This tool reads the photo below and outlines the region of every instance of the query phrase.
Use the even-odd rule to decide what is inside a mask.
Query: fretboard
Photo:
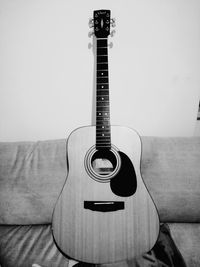
[[[110,122],[110,115],[109,94],[109,86],[108,63],[108,51],[107,38],[103,39],[98,39],[97,37],[96,46],[96,148],[99,149],[110,148],[111,146]]]

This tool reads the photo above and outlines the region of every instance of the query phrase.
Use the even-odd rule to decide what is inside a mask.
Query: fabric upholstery
[[[39,224],[51,222],[53,208],[67,176],[66,151],[66,140],[50,140],[52,141],[28,142],[0,143],[0,224]],[[200,138],[172,138],[142,137],[142,152],[141,171],[145,182],[157,206],[161,221],[166,222],[200,222],[200,170],[199,166],[200,158]]]
[[[0,226],[0,264],[4,267],[31,267],[34,262],[41,265],[44,267],[63,267],[68,266],[68,259],[62,256],[62,255],[58,250],[55,245],[51,233],[51,229],[50,225],[29,225],[25,226]]]
[[[160,217],[163,222],[200,222],[200,142],[200,138],[189,137],[169,138],[164,138],[146,137],[142,139],[143,148],[141,153],[143,153],[141,165],[141,170],[146,184],[153,197],[159,212]]]
[[[170,228],[172,237],[184,258],[188,267],[199,267],[200,265],[200,224],[198,223],[171,223],[169,224]]]
[[[66,156],[66,140],[60,140],[56,141],[28,142],[4,143],[0,143],[0,210],[1,214],[0,219],[0,224],[39,224],[51,222],[52,211],[67,175]]]
[[[69,260],[62,255],[54,244],[51,232],[51,225],[33,225],[31,226],[0,226],[0,264],[4,267],[26,267],[30,266],[34,263],[40,264],[43,267],[68,267]],[[80,263],[78,266],[99,267],[186,267],[185,263],[180,253],[172,239],[168,226],[164,224],[161,228],[160,234],[156,244],[151,252],[145,254],[137,259],[113,264],[96,265]]]

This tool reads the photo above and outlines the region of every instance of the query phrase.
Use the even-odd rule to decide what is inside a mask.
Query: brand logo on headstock
[[[105,12],[107,11],[98,11],[98,14],[102,15],[107,13]]]

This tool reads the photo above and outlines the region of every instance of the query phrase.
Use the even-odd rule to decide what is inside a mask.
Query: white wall
[[[196,136],[200,136],[200,122],[199,120],[196,122],[194,134]]]
[[[109,51],[110,63],[111,119],[112,124],[121,124],[137,129],[141,135],[170,136],[189,136],[194,134],[199,97],[200,70],[200,0],[194,0],[102,0],[86,0],[82,1],[72,0],[0,0],[0,7],[0,141],[40,140],[65,138],[73,129],[83,125],[90,125],[92,116],[93,86],[93,51],[87,47],[90,40],[88,36],[88,20],[94,9],[110,9],[117,22],[116,35],[112,40],[114,47]]]

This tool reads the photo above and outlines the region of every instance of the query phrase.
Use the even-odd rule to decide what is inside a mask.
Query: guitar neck
[[[111,148],[111,144],[110,123],[110,114],[109,91],[109,80],[108,57],[108,42],[107,38],[97,38],[96,41],[96,148],[98,149]]]

